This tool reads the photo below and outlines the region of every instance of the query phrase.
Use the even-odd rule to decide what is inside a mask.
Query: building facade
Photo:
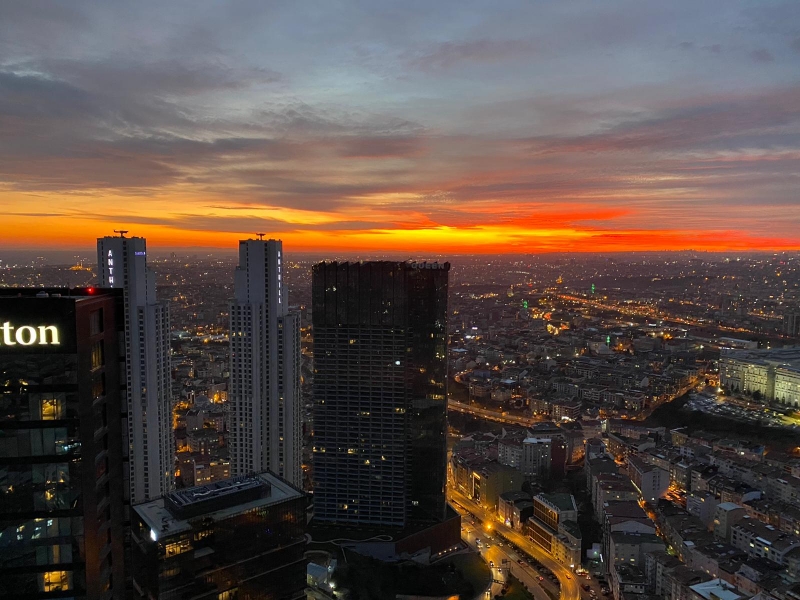
[[[232,476],[270,470],[298,486],[302,484],[301,467],[300,364],[300,315],[288,307],[288,289],[283,282],[284,262],[280,240],[246,240],[239,243],[239,264],[235,273],[235,297],[230,304],[230,330],[231,372],[229,397],[230,411],[230,459]]]
[[[134,589],[141,597],[159,600],[232,600],[244,598],[251,600],[296,600],[305,597],[306,570],[305,551],[305,496],[297,489],[270,473],[262,473],[173,492],[162,498],[135,506],[132,512],[132,576]]]
[[[125,350],[119,344],[124,330],[122,293],[115,290],[23,289],[0,289],[0,448],[0,597],[95,599],[124,598],[124,525],[125,469],[123,455],[125,420],[123,400],[126,379]]]
[[[312,299],[314,342],[314,395],[313,467],[315,518],[321,521],[403,527],[410,522],[440,522],[445,514],[447,359],[447,298],[449,263],[381,262],[321,263],[313,268]]]
[[[163,495],[174,488],[175,448],[172,420],[170,343],[170,321],[168,303],[157,301],[155,275],[146,265],[146,242],[144,238],[101,237],[97,241],[99,286],[122,289],[125,303],[125,323],[127,398],[127,408],[129,415],[127,455],[129,459],[130,498],[132,504]]]
[[[644,501],[653,504],[668,490],[670,483],[670,472],[660,468],[652,464],[646,462],[640,458],[632,456],[628,460],[628,473],[631,481],[638,491]]]
[[[720,384],[733,390],[752,393],[758,392],[765,401],[775,401],[794,408],[800,407],[800,347],[793,347],[765,350],[723,350],[720,359]]]

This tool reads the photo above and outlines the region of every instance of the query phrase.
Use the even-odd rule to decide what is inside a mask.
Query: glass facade
[[[230,504],[214,512],[195,514],[187,520],[171,520],[166,532],[162,527],[157,531],[151,527],[165,522],[159,515],[171,515],[163,499],[134,507],[132,529],[133,546],[132,550],[134,587],[143,594],[161,600],[197,599],[260,600],[292,600],[305,597],[305,497],[281,480],[279,486],[291,493],[279,500],[269,499]],[[206,491],[206,485],[194,489]],[[274,478],[270,473],[262,477]]]
[[[448,263],[431,265],[397,262],[331,263],[316,264],[313,271],[312,296],[314,344],[314,385],[313,476],[316,520],[333,522],[404,527],[411,521],[439,523],[445,516],[447,358],[446,345]]]
[[[48,323],[57,322],[61,348],[0,346],[0,596],[36,598],[121,598],[124,579],[122,568],[122,527],[123,493],[121,482],[110,483],[113,473],[120,480],[123,450],[108,441],[120,439],[121,421],[108,422],[108,412],[120,414],[117,343],[115,316],[116,294],[91,298],[11,298],[0,296],[0,312],[5,320],[24,323],[46,316]],[[106,307],[107,330],[89,334],[89,316]],[[107,343],[112,350],[97,362],[91,349],[99,343]],[[95,385],[98,380],[115,382],[110,396]]]

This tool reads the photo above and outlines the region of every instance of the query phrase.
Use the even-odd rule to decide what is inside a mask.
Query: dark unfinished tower
[[[412,523],[440,523],[445,516],[447,359],[447,300],[449,263],[381,262],[326,262],[314,265],[312,297],[314,345],[314,397],[313,468],[315,519],[328,522],[404,527]]]

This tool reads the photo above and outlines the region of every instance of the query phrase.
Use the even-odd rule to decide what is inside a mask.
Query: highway
[[[489,525],[492,531],[497,531],[554,573],[558,579],[561,587],[560,600],[581,600],[581,590],[576,575],[568,568],[555,561],[537,545],[530,541],[525,536],[501,523],[496,517],[450,486],[448,486],[448,497],[451,502],[461,505],[469,511],[485,524]],[[513,574],[527,584],[532,574],[533,569],[520,566],[515,561],[510,564]],[[535,593],[538,600],[547,600],[546,596],[539,587],[539,594]],[[531,589],[538,589],[537,585]]]

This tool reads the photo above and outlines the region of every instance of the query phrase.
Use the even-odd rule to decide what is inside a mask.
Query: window
[[[95,400],[105,395],[105,373],[101,373],[96,375],[93,381],[92,392],[92,399]]]
[[[49,571],[51,572],[46,572],[41,575],[41,591],[46,592],[67,591],[71,589],[71,573],[66,571]]]
[[[103,309],[99,309],[90,313],[90,335],[96,335],[103,332]]]
[[[45,397],[41,399],[41,416],[42,420],[59,420],[64,418],[64,406],[63,399],[56,397]]]
[[[104,365],[104,344],[103,340],[101,340],[93,344],[91,352],[91,368],[94,369],[98,368]]]
[[[166,557],[174,556],[190,550],[190,543],[188,539],[184,539],[175,542],[169,543],[165,546],[165,553]]]

